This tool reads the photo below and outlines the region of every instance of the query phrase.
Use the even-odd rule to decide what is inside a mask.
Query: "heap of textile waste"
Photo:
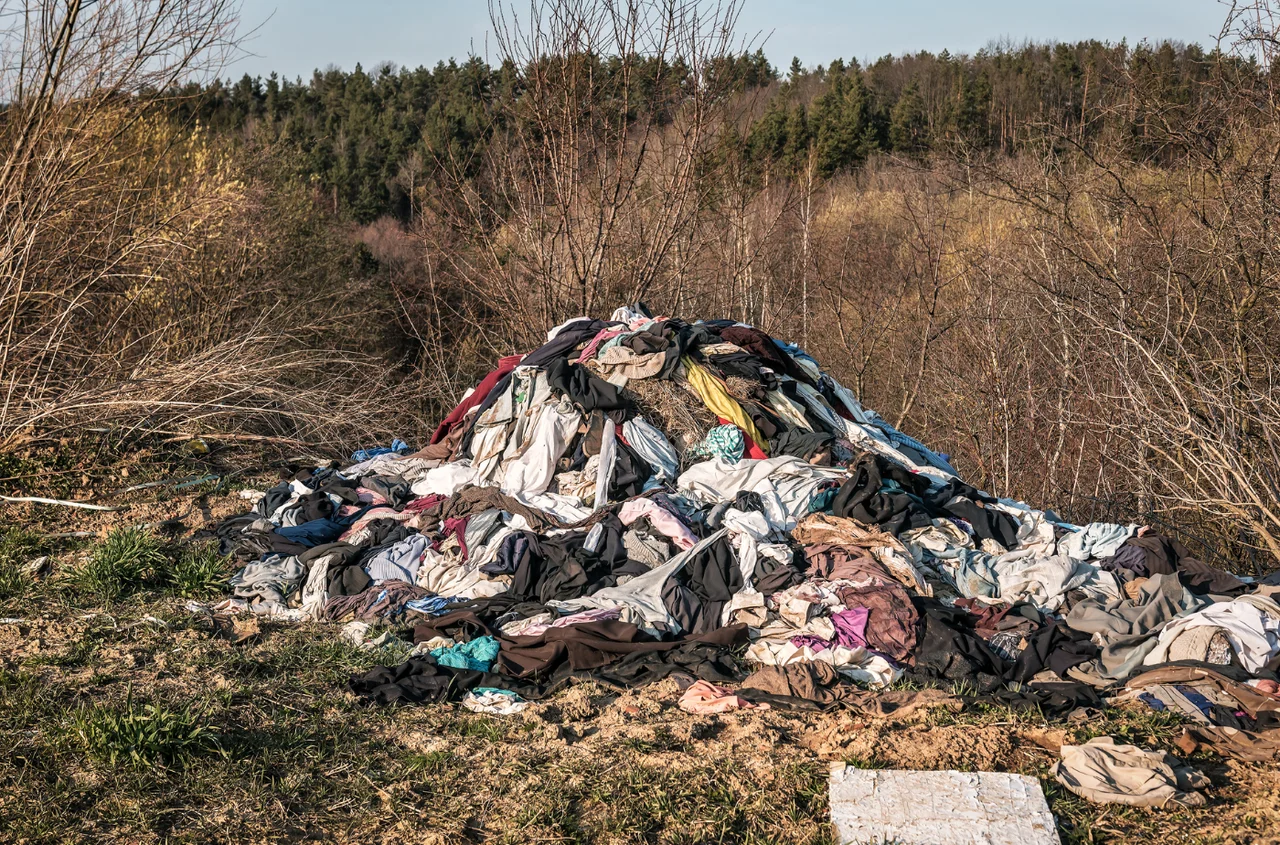
[[[962,683],[986,696],[1059,714],[1123,696],[1187,714],[1207,744],[1224,728],[1252,734],[1271,728],[1280,700],[1274,695],[1280,625],[1275,579],[1239,578],[1194,558],[1180,542],[1139,525],[1068,524],[1052,512],[988,495],[959,479],[948,459],[884,422],[800,348],[742,323],[653,317],[640,305],[618,309],[609,320],[578,318],[551,329],[543,347],[503,359],[442,421],[425,447],[413,452],[404,443],[357,453],[348,467],[309,467],[257,496],[252,511],[218,527],[224,549],[245,564],[232,580],[229,608],[279,617],[393,625],[412,633],[413,653],[402,662],[352,679],[352,689],[382,703],[481,699],[489,707],[546,696],[578,678],[630,688],[673,675],[696,687],[698,701],[826,708],[901,679]]]

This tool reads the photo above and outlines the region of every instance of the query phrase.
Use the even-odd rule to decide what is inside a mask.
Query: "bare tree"
[[[454,274],[468,286],[484,290],[493,307],[531,326],[545,326],[570,316],[653,295],[667,283],[677,255],[689,255],[697,237],[697,220],[717,182],[707,171],[733,92],[733,80],[716,63],[733,55],[738,3],[697,0],[533,0],[525,11],[495,1],[490,12],[509,87],[495,95],[494,136],[486,159],[487,181],[479,191],[463,178],[452,178],[437,221],[468,231],[469,249],[444,254]],[[445,237],[439,227],[423,230],[431,244]],[[461,162],[443,162],[447,174],[459,177]]]

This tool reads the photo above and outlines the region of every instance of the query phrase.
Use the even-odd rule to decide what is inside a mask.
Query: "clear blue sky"
[[[1225,16],[1225,7],[1213,0],[904,0],[746,0],[740,26],[743,35],[756,34],[770,60],[783,71],[795,55],[806,65],[825,64],[836,57],[865,59],[922,50],[972,53],[997,39],[1074,41],[1089,38],[1130,41],[1171,39],[1211,44]],[[283,76],[308,78],[313,69],[334,65],[349,70],[358,62],[369,68],[386,60],[412,67],[465,56],[471,51],[493,57],[486,0],[243,0],[242,30],[256,30],[244,47],[251,53],[225,70],[224,76],[278,72]],[[528,0],[516,0],[517,7],[524,7]]]

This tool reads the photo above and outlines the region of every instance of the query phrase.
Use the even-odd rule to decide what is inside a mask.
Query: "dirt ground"
[[[941,690],[930,704],[884,717],[856,709],[823,713],[754,710],[695,717],[680,710],[674,681],[622,693],[591,683],[574,686],[513,716],[480,716],[455,705],[370,708],[346,690],[347,677],[374,664],[399,662],[404,649],[364,651],[340,640],[333,625],[264,623],[229,633],[186,606],[191,599],[155,584],[105,606],[73,578],[114,526],[143,524],[173,556],[219,520],[246,509],[236,489],[269,483],[282,457],[214,449],[207,455],[179,443],[152,450],[86,454],[77,444],[0,463],[0,493],[86,499],[90,490],[113,490],[156,481],[223,475],[177,491],[171,484],[100,498],[127,511],[95,513],[45,505],[0,504],[0,562],[14,572],[42,557],[48,559],[0,597],[0,758],[0,842],[224,842],[325,841],[402,843],[523,842],[691,843],[695,842],[824,843],[833,840],[827,821],[826,772],[833,761],[862,767],[1014,771],[1040,778],[1064,842],[1280,843],[1280,766],[1229,762],[1208,754],[1191,758],[1212,780],[1207,808],[1159,810],[1093,805],[1065,791],[1047,774],[1060,745],[1102,735],[1173,752],[1178,723],[1168,715],[1117,709],[1091,721],[1049,723],[1037,712],[1014,711]]]

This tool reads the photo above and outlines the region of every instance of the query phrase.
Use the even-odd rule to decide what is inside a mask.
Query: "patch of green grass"
[[[441,726],[442,730],[460,737],[477,738],[493,743],[501,742],[507,739],[510,733],[511,724],[499,720],[506,717],[492,717],[478,714],[474,715],[469,714],[465,716],[460,716],[454,720]]]
[[[95,597],[106,606],[136,592],[163,570],[167,562],[158,540],[146,530],[135,528],[118,528],[112,530],[104,541],[94,548],[89,559],[75,573],[75,581],[79,587]]]
[[[87,666],[98,650],[99,642],[88,634],[74,641],[67,649],[57,654],[51,655],[40,655],[27,661],[29,666],[49,666],[67,669],[81,668]]]
[[[687,744],[678,737],[665,725],[660,725],[653,730],[652,739],[646,739],[638,736],[628,737],[622,740],[623,747],[641,754],[649,754],[665,752],[682,751]]]
[[[45,551],[43,538],[35,532],[22,528],[13,528],[0,535],[0,601],[24,597],[32,585],[32,578],[25,568],[30,561]]]
[[[1119,744],[1130,744],[1146,748],[1171,745],[1180,733],[1184,720],[1181,715],[1170,711],[1160,711],[1125,707],[1107,709],[1100,718],[1088,720],[1074,727],[1071,732],[1074,744],[1081,744],[1100,736],[1112,736]]]
[[[401,762],[405,776],[433,775],[445,771],[457,762],[455,756],[452,752],[445,750],[439,750],[412,754]]]
[[[168,583],[175,594],[184,598],[205,598],[225,592],[228,576],[226,559],[221,555],[215,542],[188,544],[181,549],[177,558],[173,560],[166,573]]]
[[[72,694],[59,684],[50,682],[36,674],[27,671],[0,668],[0,737],[6,733],[31,729],[54,720]],[[11,745],[6,748],[6,754],[13,749]]]
[[[171,707],[161,704],[135,704],[131,692],[123,707],[94,706],[81,709],[72,717],[72,731],[88,755],[109,766],[130,765],[137,767],[157,763],[170,766],[182,764],[195,755],[212,752],[222,753],[222,738],[219,732],[207,723],[207,716],[189,704],[182,707]]]

